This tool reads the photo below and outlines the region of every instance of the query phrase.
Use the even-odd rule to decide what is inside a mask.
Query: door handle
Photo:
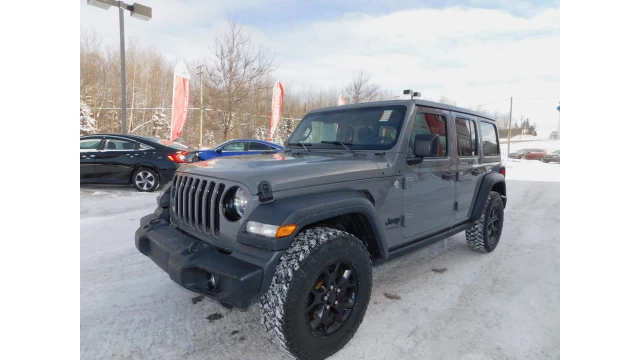
[[[442,174],[442,179],[445,180],[451,180],[455,179],[456,175],[454,173],[448,172],[446,172]]]
[[[480,169],[473,169],[471,172],[472,175],[476,176],[482,173],[482,170]]]

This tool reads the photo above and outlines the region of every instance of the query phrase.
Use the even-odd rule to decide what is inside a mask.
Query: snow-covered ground
[[[527,161],[507,162],[508,200],[505,223],[500,245],[492,254],[479,254],[467,249],[463,233],[375,269],[371,302],[363,323],[354,337],[333,359],[558,359],[560,339],[560,264],[559,249],[560,165]],[[135,248],[133,237],[139,218],[153,211],[156,194],[141,194],[132,189],[110,188],[82,188],[81,195],[81,359],[285,359],[281,352],[267,340],[259,320],[259,312],[256,305],[247,311],[229,310],[214,302],[204,301],[173,283],[164,272]]]

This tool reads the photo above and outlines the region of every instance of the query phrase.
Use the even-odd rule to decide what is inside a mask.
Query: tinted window
[[[222,148],[222,151],[229,151],[227,152],[236,151],[234,152],[240,151],[244,151],[245,143],[246,142],[233,142],[226,145]]]
[[[477,150],[476,131],[475,124],[473,121],[466,119],[456,118],[456,130],[458,153],[459,156],[478,156]]]
[[[267,151],[271,150],[269,146],[267,145],[255,142],[250,142],[249,145],[249,150],[252,151]]]
[[[484,156],[499,156],[499,151],[497,137],[497,131],[495,125],[490,123],[484,122],[480,122],[480,129],[482,136],[483,146],[483,150]]]
[[[447,142],[446,121],[444,116],[432,114],[418,113],[415,117],[409,144],[409,148],[407,154],[408,157],[414,157],[413,151],[414,149],[414,143],[416,135],[421,134],[435,134],[439,135],[440,141],[439,151],[439,156],[443,157],[447,156]]]
[[[111,139],[107,139],[105,150],[110,150],[114,151],[123,150],[123,151],[130,150],[134,150],[136,147],[136,143],[135,143],[131,141],[123,140]]]
[[[83,150],[93,150],[97,149],[101,141],[101,139],[87,139],[85,140],[81,140],[80,143],[80,149]]]
[[[406,106],[399,106],[386,106],[366,107],[351,109],[327,111],[309,114],[303,118],[298,126],[289,139],[289,144],[294,146],[299,143],[310,144],[315,148],[335,148],[345,150],[340,144],[327,144],[322,142],[335,142],[352,143],[351,149],[377,149],[384,150],[392,148],[395,144],[406,113]]]

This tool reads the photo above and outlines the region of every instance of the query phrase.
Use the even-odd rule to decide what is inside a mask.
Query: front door
[[[130,174],[138,161],[141,151],[136,149],[136,142],[130,141],[131,140],[107,138],[102,150],[98,152],[95,158],[95,162],[96,176],[98,180],[106,182],[124,183],[128,183]]]
[[[245,141],[234,141],[225,145],[221,148],[220,149],[221,156],[229,156],[242,155],[246,154],[246,145],[247,145]]]
[[[457,220],[463,220],[469,218],[472,207],[475,193],[479,185],[485,170],[479,161],[477,124],[474,117],[467,115],[459,114],[455,116],[457,164],[457,180],[455,184],[456,209],[454,218]]]
[[[407,165],[403,182],[403,208],[402,231],[403,238],[434,233],[448,226],[453,213],[453,208],[455,173],[453,161],[450,152],[450,138],[448,127],[448,119],[443,111],[432,109],[420,109],[415,117],[407,155]],[[438,157],[433,158],[415,159],[413,152],[414,139],[417,134],[437,134],[440,138],[440,143]]]

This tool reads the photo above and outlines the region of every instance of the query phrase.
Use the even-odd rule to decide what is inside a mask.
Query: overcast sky
[[[125,16],[126,36],[136,38],[143,44],[155,47],[172,61],[201,59],[209,55],[208,46],[213,44],[215,36],[226,31],[226,14],[233,16],[251,33],[253,41],[267,46],[274,54],[278,68],[274,76],[288,89],[307,86],[338,87],[345,83],[361,68],[372,74],[372,81],[400,95],[403,89],[410,88],[421,92],[423,98],[436,101],[443,95],[456,100],[459,106],[472,106],[490,103],[514,97],[513,119],[528,116],[541,127],[545,136],[558,125],[557,107],[560,95],[559,40],[560,25],[558,1],[468,0],[464,1],[328,0],[238,0],[226,1],[196,0],[140,0],[142,4],[153,7],[153,18],[147,22]],[[116,9],[104,10],[87,5],[86,0],[80,0],[80,26],[93,28],[104,37],[106,43],[118,44],[118,18]],[[508,112],[510,102],[504,101],[483,108]],[[517,98],[546,98],[542,100],[521,100]]]

